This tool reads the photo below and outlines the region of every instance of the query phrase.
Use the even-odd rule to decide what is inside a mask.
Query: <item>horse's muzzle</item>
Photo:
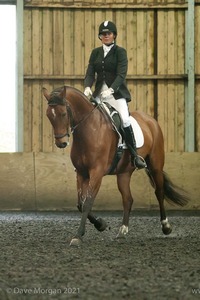
[[[58,148],[67,148],[65,147],[69,145],[69,141],[67,141],[67,136],[69,139],[70,135],[67,133],[58,135],[53,136],[55,137],[55,143]],[[62,141],[63,140],[65,141]]]

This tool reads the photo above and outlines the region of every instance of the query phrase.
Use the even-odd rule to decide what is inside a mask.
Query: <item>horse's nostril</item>
[[[59,143],[56,142],[56,146],[59,148],[64,148],[69,144],[67,142]]]
[[[65,148],[67,146],[67,142],[64,142],[60,144],[59,147],[61,148]]]
[[[65,143],[61,143],[63,144],[63,148],[65,148],[67,146],[67,142],[63,142]]]

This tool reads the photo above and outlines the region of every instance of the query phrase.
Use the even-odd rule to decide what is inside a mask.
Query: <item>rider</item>
[[[132,165],[139,169],[146,167],[146,163],[142,157],[138,156],[136,148],[136,143],[130,120],[127,102],[131,102],[131,96],[127,88],[125,80],[128,67],[127,53],[125,49],[116,45],[117,29],[115,24],[110,21],[106,21],[99,25],[99,32],[98,36],[102,43],[102,47],[95,48],[91,53],[84,82],[84,88],[85,86],[84,94],[88,97],[92,95],[96,100],[100,98],[103,102],[107,102],[117,110],[120,114],[122,119],[125,135],[125,141],[131,154],[131,159]],[[94,93],[92,93],[91,88],[95,80],[95,73],[97,76]]]

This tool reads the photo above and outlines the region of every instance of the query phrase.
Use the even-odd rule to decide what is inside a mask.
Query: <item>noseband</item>
[[[54,135],[55,140],[56,139],[60,139],[66,136],[69,137],[70,137],[70,134],[68,133],[64,133],[66,134]]]

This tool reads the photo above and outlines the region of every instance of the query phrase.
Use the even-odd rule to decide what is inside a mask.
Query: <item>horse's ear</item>
[[[50,99],[50,94],[49,96],[48,92],[46,88],[42,88],[42,90],[43,94],[47,101],[51,100]]]
[[[60,94],[60,95],[64,100],[66,96],[66,86],[64,86],[61,93]]]

